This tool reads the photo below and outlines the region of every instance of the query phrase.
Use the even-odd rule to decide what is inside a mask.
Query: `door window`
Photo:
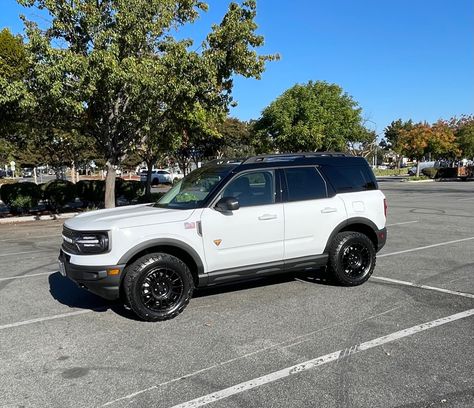
[[[273,171],[258,171],[256,172],[249,172],[237,177],[228,184],[221,195],[221,197],[232,197],[237,198],[241,207],[272,204],[275,202],[274,174]]]
[[[286,168],[284,171],[286,178],[288,190],[288,202],[297,201],[319,199],[327,197],[327,189],[326,184],[315,167],[296,167],[294,168]]]

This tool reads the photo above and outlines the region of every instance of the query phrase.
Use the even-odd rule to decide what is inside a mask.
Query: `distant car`
[[[0,178],[3,178],[7,176],[7,174],[5,170],[0,169]]]
[[[33,177],[33,169],[31,168],[24,168],[22,171],[22,177],[25,178],[29,178]]]
[[[151,184],[153,185],[164,184],[172,184],[173,180],[172,174],[169,171],[165,170],[152,170],[151,177]],[[148,173],[147,171],[142,171],[140,174],[140,181],[144,183],[147,181],[147,177]]]
[[[420,162],[419,164],[420,174],[423,169],[427,168],[436,167],[440,167],[435,165],[438,162],[432,161],[427,161],[425,162]],[[416,175],[417,170],[417,166],[415,165],[408,170],[408,175],[412,176]]]

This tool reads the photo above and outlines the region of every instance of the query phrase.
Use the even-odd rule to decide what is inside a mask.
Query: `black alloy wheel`
[[[166,253],[153,253],[142,256],[126,267],[122,285],[125,300],[138,317],[147,321],[161,321],[174,318],[183,311],[190,301],[194,288],[194,283],[192,275],[187,265],[178,258]]]
[[[345,286],[354,286],[359,285],[367,281],[373,272],[376,262],[376,253],[374,245],[370,238],[366,235],[362,233],[351,231],[346,231],[337,234],[332,243],[329,250],[329,256],[328,269],[337,282]]]

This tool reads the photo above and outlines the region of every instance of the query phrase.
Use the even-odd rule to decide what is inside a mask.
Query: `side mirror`
[[[216,205],[216,209],[223,212],[230,211],[234,211],[239,209],[240,207],[239,203],[237,199],[233,197],[223,197],[218,201]]]

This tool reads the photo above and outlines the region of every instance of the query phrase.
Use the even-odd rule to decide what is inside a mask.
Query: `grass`
[[[403,176],[407,175],[407,168],[393,169],[379,169],[375,168],[377,169],[373,169],[375,176]]]

